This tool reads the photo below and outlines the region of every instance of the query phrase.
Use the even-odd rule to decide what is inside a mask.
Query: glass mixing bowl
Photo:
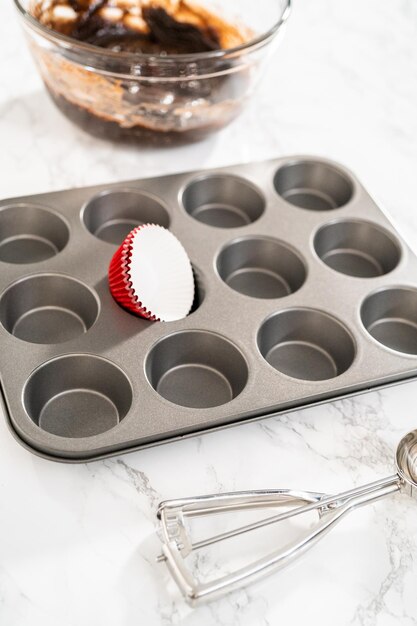
[[[279,40],[290,11],[290,0],[223,0],[217,3],[212,0],[203,0],[197,5],[190,5],[218,17],[224,24],[233,26],[242,38],[239,43],[225,48],[194,53],[163,54],[123,51],[112,48],[104,48],[75,39],[44,25],[33,16],[33,5],[42,0],[14,0],[22,20],[30,48],[45,85],[52,99],[66,116],[89,133],[109,139],[163,144],[175,141],[185,142],[197,140],[223,127],[235,118],[254,91],[266,58]],[[136,15],[139,0],[111,0],[111,4],[136,5]]]

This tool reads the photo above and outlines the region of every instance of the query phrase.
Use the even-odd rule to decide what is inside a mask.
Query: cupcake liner
[[[110,290],[113,297],[122,307],[139,316],[154,321],[173,321],[184,318],[189,314],[194,300],[195,288],[193,272],[190,261],[184,248],[175,236],[163,227],[153,224],[144,224],[132,230],[112,258],[108,274]]]

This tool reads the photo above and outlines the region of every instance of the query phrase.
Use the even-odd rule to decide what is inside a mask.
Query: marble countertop
[[[322,626],[417,626],[417,503],[398,495],[355,512],[300,561],[256,585],[192,611],[168,582],[164,565],[156,565],[155,509],[161,499],[237,489],[288,487],[334,492],[392,474],[396,443],[410,429],[417,427],[416,405],[417,381],[349,399],[99,462],[72,466],[56,464],[35,457],[18,445],[0,418],[0,623],[4,626],[129,626],[133,625],[252,626],[318,624]],[[161,151],[120,147],[91,138],[72,126],[50,103],[32,62],[9,0],[2,2],[0,28],[0,194],[5,197],[120,180],[194,168],[196,163],[210,167],[295,153],[321,154],[347,164],[389,211],[405,236],[417,250],[416,172],[417,160],[417,3],[413,0],[331,0],[297,0],[285,41],[274,58],[250,108],[229,128],[200,144]]]

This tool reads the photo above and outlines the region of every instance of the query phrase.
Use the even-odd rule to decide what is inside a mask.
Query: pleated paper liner
[[[195,287],[192,267],[185,249],[176,237],[168,230],[160,226],[152,224],[145,224],[137,227],[128,235],[113,257],[109,269],[109,284],[112,295],[119,305],[131,312],[144,318],[154,321],[173,321],[182,319],[190,313],[194,299]]]

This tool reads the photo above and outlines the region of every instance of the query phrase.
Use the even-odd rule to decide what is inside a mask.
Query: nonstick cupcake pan
[[[34,452],[55,460],[84,461],[123,452],[247,420],[268,416],[415,377],[417,373],[417,258],[354,175],[338,164],[318,158],[298,157],[127,182],[0,201],[0,368],[2,389],[10,425],[20,441]],[[196,279],[196,296],[192,312],[185,320],[167,323],[150,322],[124,311],[110,296],[106,273],[114,252],[132,228],[147,221],[167,227],[181,240],[191,259]]]

